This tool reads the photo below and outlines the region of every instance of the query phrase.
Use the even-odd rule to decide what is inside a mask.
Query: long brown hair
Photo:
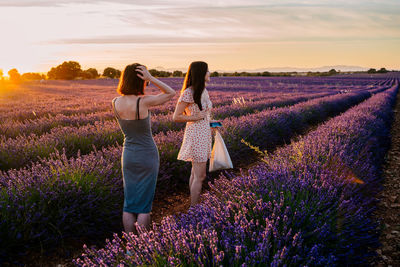
[[[182,92],[191,86],[194,92],[194,101],[198,106],[200,110],[202,110],[201,97],[205,87],[205,76],[208,70],[208,64],[202,61],[196,61],[191,63],[185,77],[182,88]]]
[[[118,93],[122,95],[143,95],[144,93],[144,86],[145,82],[138,76],[136,75],[140,72],[135,71],[138,66],[144,66],[144,65],[137,63],[132,63],[134,64],[127,65],[121,75],[117,90]]]

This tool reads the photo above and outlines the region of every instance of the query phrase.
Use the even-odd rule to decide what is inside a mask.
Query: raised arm
[[[136,71],[140,73],[138,76],[145,81],[149,81],[156,85],[156,86],[163,92],[157,95],[147,95],[143,98],[143,102],[149,107],[163,104],[171,99],[175,96],[175,90],[174,90],[169,86],[151,75],[148,71],[144,66],[141,66],[137,67]]]

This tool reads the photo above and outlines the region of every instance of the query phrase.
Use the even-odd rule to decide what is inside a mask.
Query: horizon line
[[[390,71],[400,71],[400,67],[396,68],[391,68],[383,66],[377,67],[354,66],[350,65],[323,65],[325,66],[309,67],[288,66],[282,67],[267,67],[235,69],[215,69],[210,72],[224,72],[228,73],[235,72],[245,72],[254,73],[266,71],[269,72],[312,72],[323,71],[320,69],[334,69],[341,72],[347,72],[356,71],[354,72],[362,71],[366,71],[370,69],[379,69],[384,68]],[[160,71],[169,71],[167,72],[180,71],[185,72],[187,69],[187,67],[169,67],[158,66],[154,67],[148,67],[149,70],[154,69]],[[118,67],[108,66],[104,68],[97,68],[92,66],[87,68],[82,68],[82,64],[78,62],[81,66],[82,71],[83,70],[91,68],[94,68],[100,72],[100,70],[104,71],[105,68],[110,67],[121,71],[124,69]],[[19,74],[28,73],[34,73],[47,74],[52,67],[46,71],[30,71],[22,72]],[[11,68],[6,72],[4,68],[0,68],[3,72],[3,76],[7,76],[8,71],[12,69],[17,69],[19,73],[18,67]],[[63,62],[73,61],[75,60],[69,60]],[[61,65],[62,63],[58,64]],[[52,66],[57,67],[58,66]]]

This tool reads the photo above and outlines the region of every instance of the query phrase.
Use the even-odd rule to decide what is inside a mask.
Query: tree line
[[[386,73],[389,71],[384,68],[382,68],[378,70],[377,70],[373,68],[370,69],[366,72],[370,74],[379,73]]]
[[[90,68],[82,71],[81,65],[75,61],[66,61],[56,67],[52,67],[46,74],[36,73],[25,73],[21,75],[15,68],[8,71],[9,81],[16,82],[34,80],[42,80],[46,79],[59,80],[90,79],[96,79],[101,77],[114,79],[120,77],[121,71],[112,67],[106,67],[101,75],[95,68]],[[237,77],[262,76],[266,77],[271,76],[279,76],[283,77],[294,76],[298,76],[299,72],[284,72],[272,73],[267,71],[261,72],[226,72],[220,73],[215,71],[211,73],[211,77]],[[177,70],[172,72],[168,71],[161,71],[154,69],[149,69],[149,72],[156,77],[184,77],[187,73]],[[329,76],[338,74],[341,72],[334,69],[332,69],[326,72],[307,72],[306,76]],[[366,72],[370,74],[381,73],[386,73],[389,71],[384,68],[378,70],[371,68]],[[3,73],[0,68],[0,80],[4,80]]]

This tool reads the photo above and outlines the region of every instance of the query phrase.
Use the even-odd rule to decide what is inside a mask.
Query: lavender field
[[[375,256],[375,250],[379,245],[379,223],[371,217],[377,204],[375,196],[381,189],[381,168],[389,143],[393,109],[399,88],[399,73],[375,76],[285,77],[214,77],[207,87],[213,106],[213,118],[221,120],[224,127],[220,130],[235,166],[244,167],[251,165],[248,172],[222,172],[210,185],[211,189],[204,194],[204,201],[183,214],[164,217],[160,224],[153,224],[151,231],[143,231],[138,235],[122,233],[120,227],[123,199],[123,187],[120,161],[123,137],[111,111],[111,99],[115,97],[118,80],[111,79],[32,82],[0,94],[0,262],[14,260],[32,250],[45,250],[62,245],[66,238],[77,239],[113,234],[113,240],[107,240],[104,248],[91,248],[81,244],[83,255],[72,260],[75,266],[134,266],[138,265],[165,266],[221,266],[321,266],[366,265]],[[152,132],[160,153],[160,170],[157,184],[161,194],[170,194],[177,185],[187,184],[191,165],[176,159],[183,136],[184,124],[172,122],[172,114],[178,95],[166,105],[152,110]],[[164,78],[165,82],[179,92],[182,82],[182,78]],[[148,93],[158,92],[151,85]],[[126,249],[134,252],[131,256],[125,254]]]

